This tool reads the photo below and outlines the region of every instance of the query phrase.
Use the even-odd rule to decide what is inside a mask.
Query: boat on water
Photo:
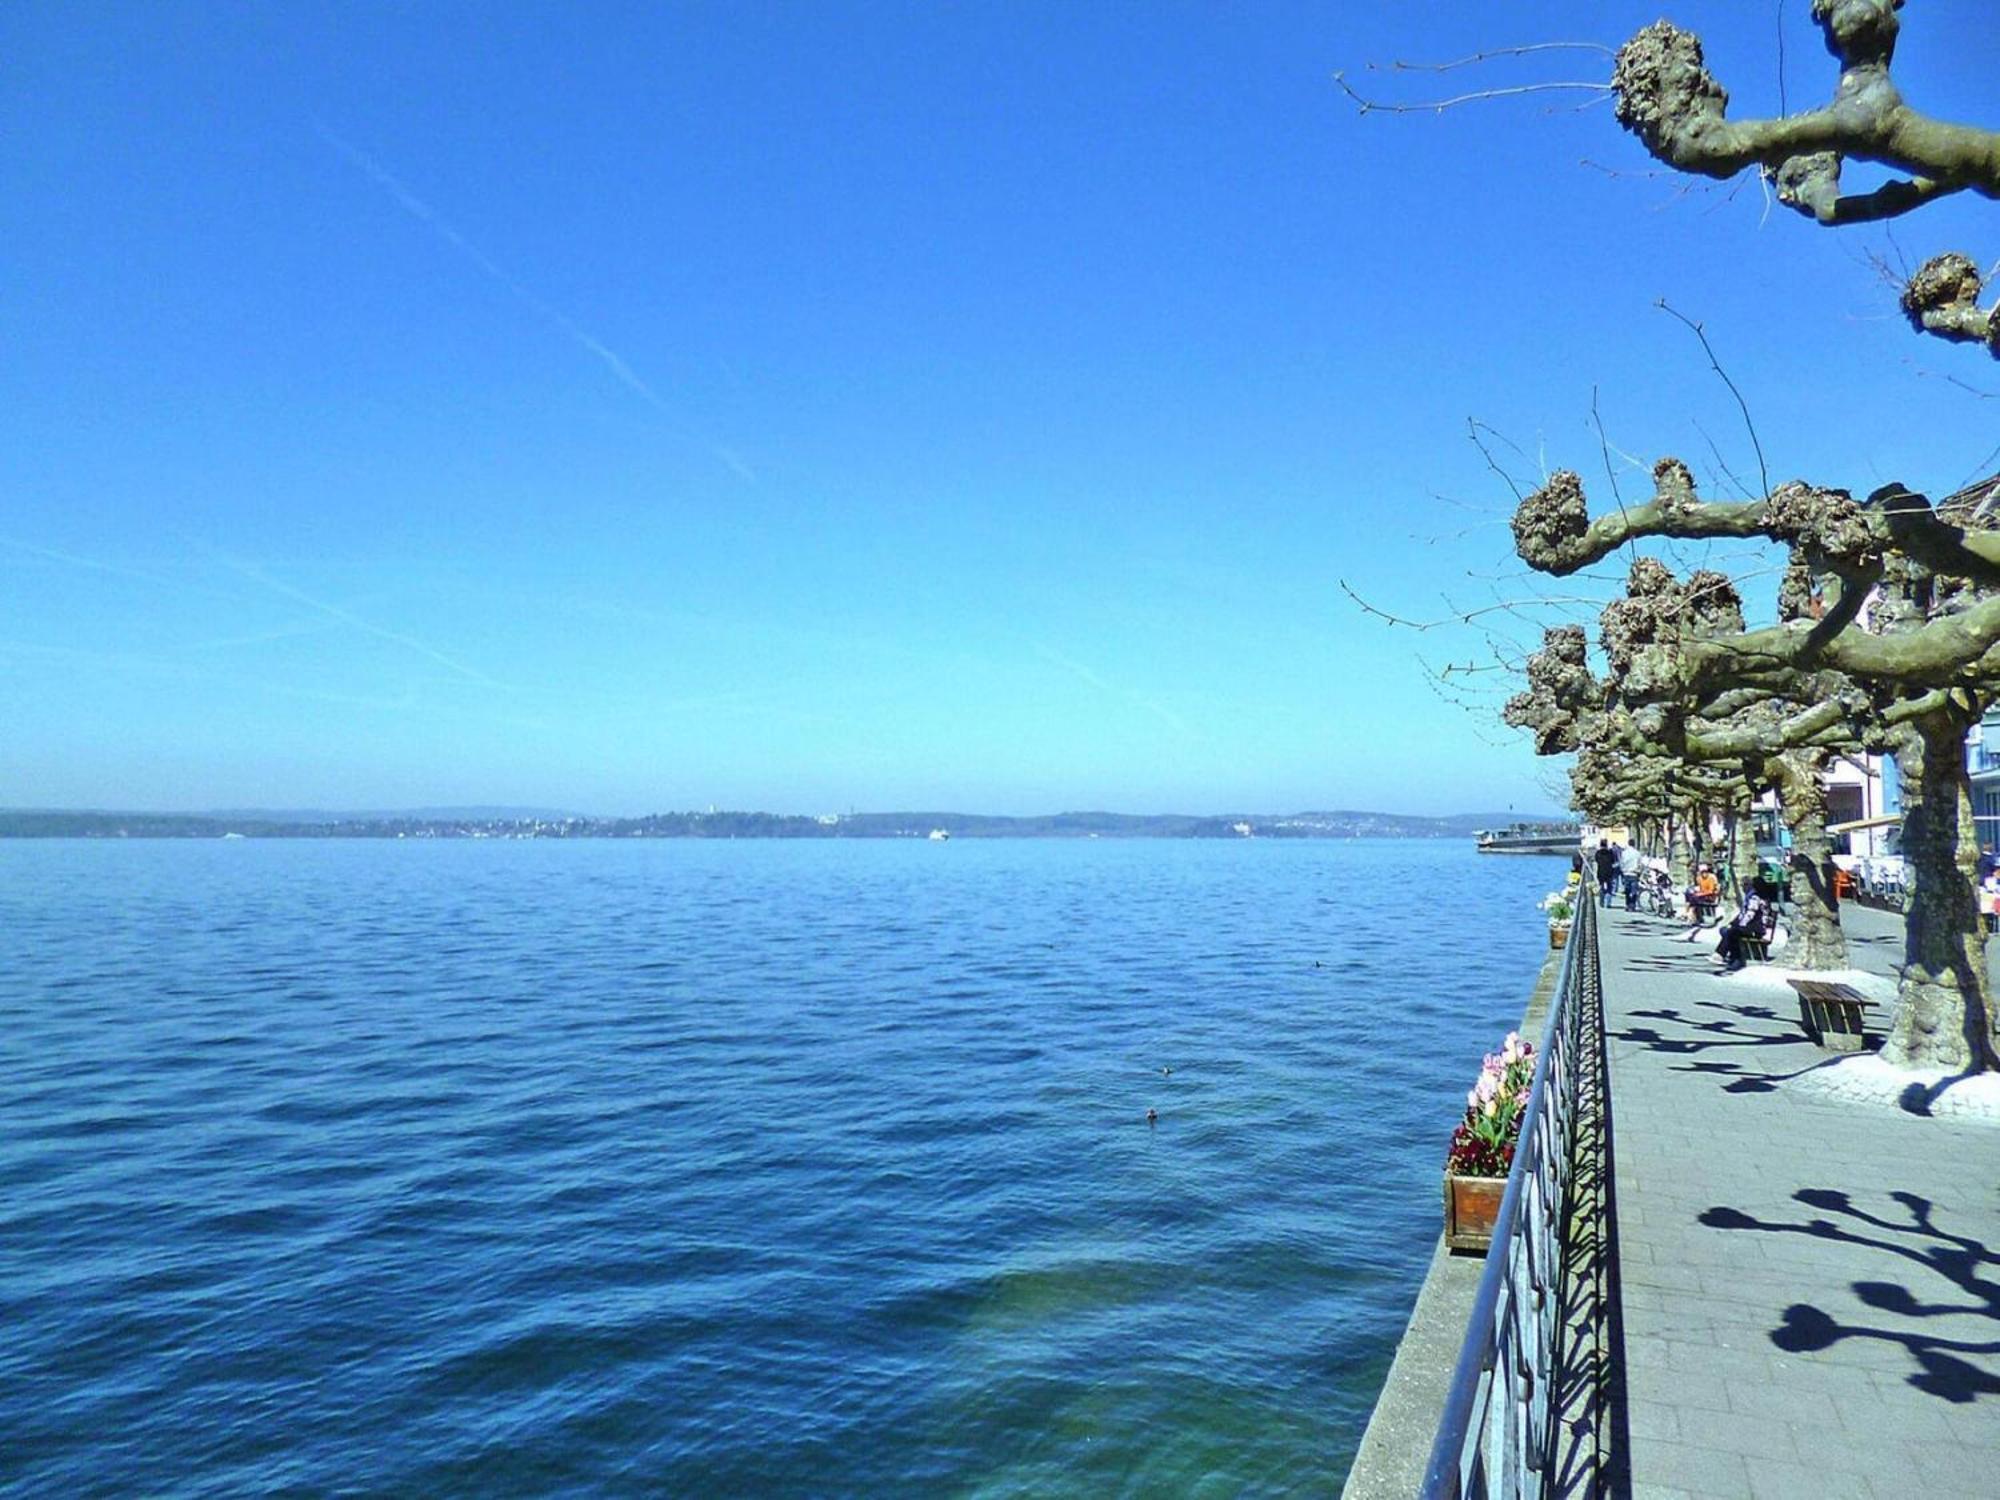
[[[1552,823],[1518,823],[1504,829],[1475,831],[1478,852],[1547,855],[1567,854],[1577,850],[1581,845],[1582,831],[1580,825]]]
[[[928,835],[928,839],[932,841],[948,841],[951,836],[947,830],[939,828],[933,828]]]

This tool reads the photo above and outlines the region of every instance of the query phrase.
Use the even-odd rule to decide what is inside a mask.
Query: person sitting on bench
[[[1684,894],[1690,920],[1698,925],[1704,924],[1715,916],[1719,902],[1720,887],[1712,866],[1705,863],[1700,865],[1694,882]]]
[[[1743,951],[1746,940],[1762,941],[1767,939],[1773,925],[1773,913],[1766,882],[1759,878],[1746,888],[1737,913],[1721,929],[1716,953],[1726,973],[1743,969],[1747,961]]]

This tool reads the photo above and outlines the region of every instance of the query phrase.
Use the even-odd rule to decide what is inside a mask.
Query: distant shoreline
[[[1078,838],[1406,838],[1469,839],[1478,831],[1518,820],[1516,814],[1422,817],[1370,812],[1314,812],[1285,815],[1135,815],[1085,812],[1029,817],[913,812],[810,816],[747,812],[679,812],[627,818],[385,815],[290,817],[285,815],[187,814],[44,810],[0,810],[0,838],[143,838],[606,839],[610,838],[789,839]]]

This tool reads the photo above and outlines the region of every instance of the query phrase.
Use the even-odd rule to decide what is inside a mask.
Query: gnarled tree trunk
[[[1992,997],[1986,974],[1984,933],[1978,911],[1974,878],[1977,844],[1964,742],[1969,720],[1962,713],[1947,711],[1924,716],[1896,752],[1905,801],[1903,849],[1910,880],[1905,963],[1896,1015],[1883,1054],[1898,1065],[1972,1071],[1997,1066]]]
[[[1734,809],[1728,818],[1729,867],[1734,887],[1733,897],[1740,901],[1743,892],[1757,878],[1758,866],[1755,842],[1754,813]]]
[[[1791,942],[1785,958],[1790,966],[1813,971],[1846,968],[1849,956],[1834,891],[1831,839],[1826,830],[1827,801],[1823,777],[1829,757],[1823,752],[1802,752],[1775,757],[1772,768],[1792,842],[1790,862],[1793,915]]]

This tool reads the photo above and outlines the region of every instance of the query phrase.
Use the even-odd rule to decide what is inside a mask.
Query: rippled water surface
[[[0,1490],[116,1494],[1254,1495],[1332,1493],[1344,1475],[1435,1238],[1441,1149],[1479,1055],[1515,1020],[1547,945],[1531,901],[1562,876],[1559,860],[1478,858],[1466,843],[959,842],[13,842],[0,858]]]

